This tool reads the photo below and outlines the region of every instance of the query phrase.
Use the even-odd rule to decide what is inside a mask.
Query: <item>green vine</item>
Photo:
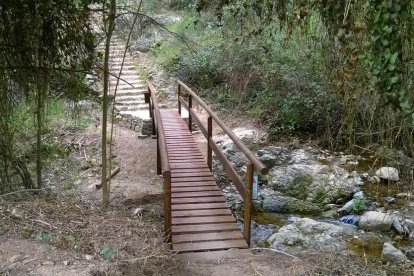
[[[371,2],[371,15],[369,27],[370,27],[370,50],[369,61],[371,77],[371,86],[372,90],[377,91],[381,94],[386,104],[390,104],[397,108],[399,108],[403,115],[412,115],[414,111],[413,107],[406,90],[404,88],[402,83],[404,70],[403,53],[403,41],[401,35],[401,29],[407,17],[407,9],[409,12],[410,0],[394,1],[376,0]]]

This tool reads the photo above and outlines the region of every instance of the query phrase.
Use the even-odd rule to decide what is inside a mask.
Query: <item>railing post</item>
[[[244,202],[244,225],[243,234],[246,241],[249,246],[250,246],[250,242],[251,222],[252,200],[253,175],[254,171],[254,165],[250,163],[247,167],[246,176],[246,192]]]
[[[191,114],[192,106],[192,96],[190,93],[189,98],[189,111],[188,109],[189,115],[189,120],[188,118],[189,125],[189,129],[191,133],[192,131],[192,118]]]
[[[181,116],[181,104],[180,100],[181,94],[181,86],[178,82],[177,92],[178,96],[178,112]]]
[[[157,135],[157,175],[161,175],[162,174],[161,157],[160,153],[159,140],[159,135]]]
[[[163,188],[164,192],[164,232],[168,243],[171,243],[172,226],[171,205],[171,177],[169,176],[164,176]]]
[[[210,116],[208,117],[207,136],[207,163],[210,170],[211,172],[212,170],[212,149],[210,145],[210,140],[212,137],[212,117]]]

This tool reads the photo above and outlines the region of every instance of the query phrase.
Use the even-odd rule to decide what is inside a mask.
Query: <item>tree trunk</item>
[[[105,44],[104,67],[104,80],[103,99],[102,130],[102,141],[101,145],[102,155],[102,172],[101,179],[103,195],[103,207],[107,209],[109,202],[109,196],[110,188],[108,184],[107,177],[107,129],[108,107],[108,101],[109,79],[109,64],[110,44],[112,35],[114,28],[116,8],[116,0],[110,0],[110,4],[108,18],[108,24],[106,40]]]
[[[36,172],[37,188],[43,188],[42,177],[42,130],[44,114],[44,110],[45,98],[47,94],[48,88],[48,79],[47,74],[40,74],[37,79],[37,85],[36,90],[37,88],[36,111]]]

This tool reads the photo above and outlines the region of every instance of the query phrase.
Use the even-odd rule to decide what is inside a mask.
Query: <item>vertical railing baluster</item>
[[[189,95],[189,111],[188,109],[189,115],[189,129],[191,133],[192,131],[192,118],[191,114],[192,106],[192,95]]]
[[[247,243],[250,248],[251,222],[252,200],[253,177],[254,171],[254,165],[250,163],[247,167],[246,176],[246,190],[244,202],[244,221],[243,234]]]
[[[179,83],[177,88],[178,98],[178,112],[181,116],[181,104],[180,100],[181,96],[181,86]]]
[[[171,243],[172,225],[171,201],[171,177],[169,174],[168,176],[164,176],[163,188],[164,192],[164,230],[168,243]]]
[[[162,170],[161,157],[159,143],[159,135],[157,135],[157,175],[161,175],[162,174]]]
[[[207,163],[210,170],[212,173],[212,149],[210,145],[211,141],[210,141],[212,137],[213,133],[212,132],[212,117],[210,116],[209,115],[208,120],[207,133],[208,131],[207,140]]]

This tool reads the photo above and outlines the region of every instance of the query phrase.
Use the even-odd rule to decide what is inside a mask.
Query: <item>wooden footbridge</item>
[[[153,133],[157,138],[157,173],[163,176],[165,234],[173,250],[180,252],[195,252],[215,250],[226,250],[232,248],[248,248],[250,244],[253,174],[255,170],[263,174],[267,173],[266,167],[220,119],[208,106],[205,102],[183,83],[178,80],[178,110],[159,109],[155,87],[147,81],[148,91],[145,96],[145,101],[150,105],[150,114],[153,124]],[[212,174],[212,158],[213,152],[223,165],[228,177],[233,183],[244,200],[243,232],[236,221]],[[213,139],[213,121],[232,139],[235,144],[245,155],[249,161],[244,182],[230,164]],[[193,121],[207,140],[206,159],[202,154],[192,135]],[[208,115],[207,122],[203,122],[197,115],[193,108],[193,102],[206,111]],[[181,116],[182,107],[189,111],[188,125]]]

